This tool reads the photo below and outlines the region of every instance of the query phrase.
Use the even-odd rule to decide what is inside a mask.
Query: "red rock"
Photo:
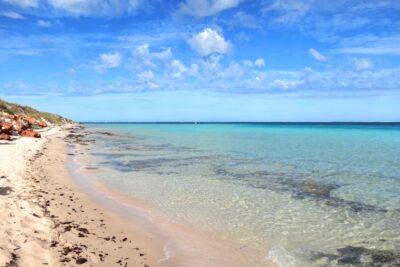
[[[11,136],[5,133],[0,133],[0,140],[5,140],[10,141],[11,140]]]
[[[27,129],[29,130],[23,130],[20,134],[21,136],[28,137],[39,138],[41,137],[40,133],[37,132],[32,129]]]
[[[8,117],[13,120],[18,120],[20,117],[20,115],[9,115]]]
[[[35,119],[30,117],[26,117],[25,120],[26,121],[30,124],[35,124],[36,122],[36,120]]]
[[[9,122],[0,122],[0,131],[4,133],[8,133],[7,134],[11,132],[13,129],[13,124]]]
[[[24,129],[24,125],[20,122],[19,121],[15,123],[14,126],[14,130],[19,133],[21,133]]]
[[[38,123],[38,127],[39,126],[42,128],[44,128],[48,126],[46,122],[44,121],[42,121]]]

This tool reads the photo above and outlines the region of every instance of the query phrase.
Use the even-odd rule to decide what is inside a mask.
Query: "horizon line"
[[[78,123],[87,124],[400,124],[400,121],[77,121]]]

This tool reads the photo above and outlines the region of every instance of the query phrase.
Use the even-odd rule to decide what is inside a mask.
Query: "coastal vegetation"
[[[70,121],[61,116],[54,114],[45,112],[41,112],[31,107],[27,106],[23,106],[16,104],[10,103],[0,99],[0,140],[10,141],[17,138],[21,136],[39,138],[42,136],[37,130],[47,127],[52,124],[59,125]]]
[[[60,125],[70,121],[70,120],[67,119],[59,115],[51,113],[39,111],[29,106],[27,106],[11,103],[0,99],[0,120],[4,119],[7,115],[18,115],[22,114],[32,118],[36,120],[44,120],[52,124]]]

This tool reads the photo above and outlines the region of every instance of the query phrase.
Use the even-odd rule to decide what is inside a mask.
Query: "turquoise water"
[[[266,256],[281,266],[392,266],[399,263],[400,235],[400,125],[280,124],[86,124],[96,142],[91,148],[92,162],[100,167],[98,176],[101,180],[142,200],[171,217],[174,221],[213,230],[264,251]],[[112,136],[102,133],[109,132]]]

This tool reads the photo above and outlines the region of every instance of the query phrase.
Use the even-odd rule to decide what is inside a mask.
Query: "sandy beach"
[[[218,238],[209,233],[200,232],[185,226],[170,222],[169,219],[137,201],[96,181],[90,187],[85,179],[79,180],[72,176],[67,166],[71,159],[84,151],[86,142],[81,139],[83,131],[74,124],[62,127],[55,127],[43,132],[41,139],[21,138],[12,143],[4,144],[0,146],[0,187],[1,207],[4,211],[1,216],[0,266],[149,266],[247,266],[248,257],[255,259],[253,252],[246,252],[245,248]],[[261,260],[256,266],[273,266]],[[90,177],[90,167],[85,176]]]
[[[63,138],[67,132],[57,127],[45,132],[42,139],[22,138],[13,144],[1,145],[0,150],[0,204],[2,210],[0,228],[0,266],[74,266],[82,264],[89,266],[155,266],[158,259],[162,258],[162,250],[147,236],[135,229],[134,225],[124,222],[121,217],[103,208],[79,190],[69,175],[65,165],[67,155],[66,144]]]

